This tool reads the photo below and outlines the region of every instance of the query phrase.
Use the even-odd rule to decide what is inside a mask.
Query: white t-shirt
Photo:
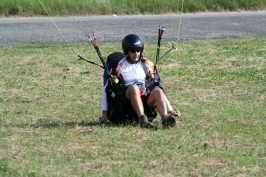
[[[130,63],[125,56],[118,64],[117,68],[116,69],[116,75],[118,78],[122,77],[125,83],[126,87],[127,87],[133,84],[137,84],[140,85],[145,83],[146,75],[146,74],[143,67],[143,61],[139,60],[141,61],[134,63]],[[148,71],[148,73],[152,73],[152,75],[154,75],[153,71],[150,65],[148,64],[152,64],[149,60],[145,59],[144,63],[147,67]]]

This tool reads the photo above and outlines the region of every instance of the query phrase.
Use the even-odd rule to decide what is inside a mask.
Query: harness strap
[[[147,77],[149,73],[148,66],[146,64],[144,59],[142,59],[142,63],[143,67],[146,77],[145,85],[144,83],[142,86],[143,87],[145,87],[149,93],[151,90],[153,90],[153,89],[155,85],[155,78],[147,78]]]
[[[142,65],[146,76],[147,78],[148,73],[149,73],[147,65],[145,64],[145,60],[144,59],[140,59],[142,60]]]

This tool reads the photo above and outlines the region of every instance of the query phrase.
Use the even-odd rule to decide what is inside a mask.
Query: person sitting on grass
[[[138,118],[139,125],[143,128],[150,128],[154,126],[152,122],[148,120],[146,113],[151,107],[155,106],[161,117],[161,120],[163,127],[175,126],[176,122],[176,117],[180,117],[182,113],[173,110],[162,87],[160,82],[156,78],[156,73],[154,64],[148,59],[143,57],[144,43],[141,37],[135,34],[129,34],[123,38],[122,42],[122,46],[123,52],[126,56],[122,59],[119,62],[115,72],[116,77],[125,85],[123,90],[121,104],[126,113],[131,114],[135,114]],[[107,106],[106,91],[107,90],[103,89],[102,102],[102,113],[101,122],[105,122],[107,119]],[[169,111],[171,115],[167,115]]]

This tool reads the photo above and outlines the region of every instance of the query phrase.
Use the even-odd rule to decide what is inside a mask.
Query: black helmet
[[[122,47],[124,54],[128,55],[129,50],[134,50],[139,49],[141,53],[143,52],[144,48],[144,43],[141,37],[135,34],[130,34],[126,36],[125,36],[122,41]]]

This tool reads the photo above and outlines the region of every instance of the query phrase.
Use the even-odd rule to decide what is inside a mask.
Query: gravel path
[[[0,18],[0,46],[3,47],[23,45],[27,44],[36,45],[65,44],[88,43],[87,35],[93,30],[98,39],[99,42],[120,42],[125,35],[129,33],[136,33],[143,37],[144,40],[157,40],[157,30],[160,18],[166,29],[163,38],[166,41],[176,41],[177,38],[181,41],[203,39],[233,38],[266,35],[266,11],[262,11],[260,12],[246,12],[224,13],[215,13],[183,14],[182,19],[179,38],[178,37],[178,30],[180,19],[180,15],[159,15],[131,16],[115,16],[71,17],[64,18],[58,17],[53,18],[57,26],[54,25],[53,21],[49,18]],[[62,31],[58,31],[57,27]]]

